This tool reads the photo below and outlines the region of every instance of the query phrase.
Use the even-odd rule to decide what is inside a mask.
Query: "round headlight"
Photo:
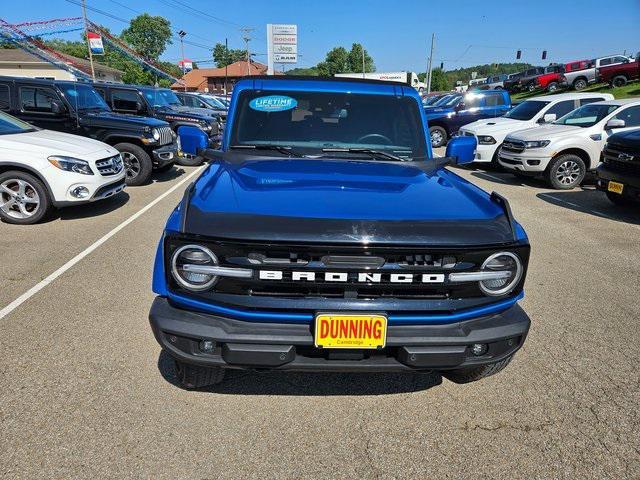
[[[479,281],[480,288],[485,294],[495,296],[507,294],[518,284],[522,276],[523,270],[521,261],[518,256],[510,252],[499,252],[488,257],[484,262],[481,269],[484,272],[508,272],[511,274],[502,278]]]
[[[156,129],[154,128],[152,131],[153,138],[157,141],[160,139],[160,132]]]
[[[202,246],[196,245],[186,245],[177,249],[173,254],[171,262],[171,272],[175,280],[183,287],[189,290],[196,291],[202,291],[211,287],[217,281],[218,276],[209,273],[205,273],[200,267],[212,267],[218,265],[218,259],[210,250]]]

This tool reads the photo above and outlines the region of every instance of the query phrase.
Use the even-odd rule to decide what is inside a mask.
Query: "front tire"
[[[623,75],[619,75],[621,76],[617,76],[612,79],[612,85],[615,87],[621,87],[627,84],[627,78]]]
[[[128,143],[119,143],[114,146],[122,155],[123,160],[126,172],[126,184],[129,186],[140,186],[150,181],[153,169],[153,163],[151,158],[144,149],[134,144]]]
[[[206,367],[185,363],[174,359],[175,369],[176,375],[179,382],[182,387],[188,389],[194,389],[201,388],[221,383],[224,379],[225,371],[222,367]]]
[[[557,157],[552,160],[547,170],[547,181],[552,188],[560,190],[567,190],[572,189],[580,184],[584,179],[586,172],[586,168],[584,162],[579,156],[572,154],[564,154]]]
[[[49,214],[53,207],[52,201],[46,188],[42,181],[30,174],[20,171],[8,171],[0,174],[0,217],[4,222],[13,224],[26,225],[38,223]]]
[[[447,141],[447,134],[446,130],[442,127],[438,126],[434,126],[429,128],[430,134],[432,147],[437,148],[441,147],[445,145]]]
[[[548,86],[547,87],[547,91],[551,93],[552,93],[558,90],[558,83],[556,82],[550,82]]]
[[[444,377],[455,383],[461,384],[473,382],[495,374],[501,371],[509,364],[513,357],[513,355],[511,355],[502,360],[491,364],[442,372]]]
[[[196,156],[187,154],[189,156],[184,156],[184,154],[181,156],[177,156],[175,161],[178,165],[185,166],[198,166],[202,164],[204,159],[200,156]]]

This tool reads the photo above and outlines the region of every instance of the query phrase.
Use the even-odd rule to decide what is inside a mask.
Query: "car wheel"
[[[625,76],[621,75],[613,78],[612,83],[613,86],[616,87],[621,87],[627,84],[627,79]]]
[[[551,82],[547,87],[547,91],[549,92],[553,92],[557,91],[558,87],[558,83],[556,82]]]
[[[468,368],[446,371],[442,372],[443,376],[449,380],[455,383],[461,384],[473,382],[495,374],[501,371],[509,364],[513,357],[513,355],[511,355],[502,360],[494,363]]]
[[[0,218],[7,223],[24,225],[37,223],[47,215],[53,207],[51,199],[45,186],[39,179],[32,175],[21,171],[9,171],[0,175]]]
[[[176,376],[180,384],[183,388],[192,389],[200,388],[221,383],[224,379],[225,371],[222,367],[206,367],[185,363],[174,359]]]
[[[151,158],[142,148],[134,144],[128,143],[120,143],[113,146],[121,153],[126,173],[126,184],[130,186],[139,186],[148,182],[152,176],[153,164]]]
[[[447,138],[447,134],[445,129],[439,126],[434,126],[429,129],[430,133],[432,147],[437,148],[442,146],[446,144]]]
[[[586,80],[581,78],[582,79],[576,79],[573,84],[574,89],[577,90],[582,90],[587,87],[587,82]]]
[[[556,189],[565,190],[571,189],[579,185],[585,177],[586,169],[584,162],[579,156],[572,154],[565,154],[557,157],[551,162],[548,168],[547,177],[548,182],[552,188]]]
[[[202,164],[204,159],[200,156],[196,156],[189,154],[184,154],[184,152],[181,156],[177,156],[175,160],[177,164],[184,166],[198,166]]]
[[[533,83],[531,83],[527,88],[529,92],[532,92],[536,90],[536,85]]]
[[[632,201],[628,198],[616,193],[605,191],[606,195],[609,200],[613,203],[618,206],[626,207],[635,206],[640,206],[640,203]]]

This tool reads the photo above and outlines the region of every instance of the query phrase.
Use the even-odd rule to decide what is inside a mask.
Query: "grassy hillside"
[[[581,91],[586,93],[591,92],[596,92],[609,93],[613,94],[616,99],[634,97],[640,97],[640,82],[634,82],[618,88],[611,88],[606,84],[596,84]],[[512,100],[521,100],[533,97],[548,94],[545,92],[526,92],[518,93],[512,95]]]

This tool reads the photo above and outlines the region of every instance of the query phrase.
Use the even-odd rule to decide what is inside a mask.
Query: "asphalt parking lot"
[[[460,386],[446,381],[433,387],[431,375],[355,375],[233,372],[223,385],[204,391],[185,391],[176,386],[172,364],[160,351],[148,325],[147,314],[152,300],[151,275],[153,256],[164,222],[197,169],[180,167],[144,187],[132,188],[118,198],[86,209],[71,208],[46,224],[24,227],[0,224],[1,277],[0,304],[0,475],[10,478],[305,478],[640,478],[640,352],[640,212],[620,211],[590,187],[567,192],[551,191],[537,181],[523,182],[505,173],[457,169],[462,176],[488,191],[495,190],[509,198],[513,211],[530,236],[532,253],[523,305],[533,322],[527,343],[504,372],[479,382]]]

